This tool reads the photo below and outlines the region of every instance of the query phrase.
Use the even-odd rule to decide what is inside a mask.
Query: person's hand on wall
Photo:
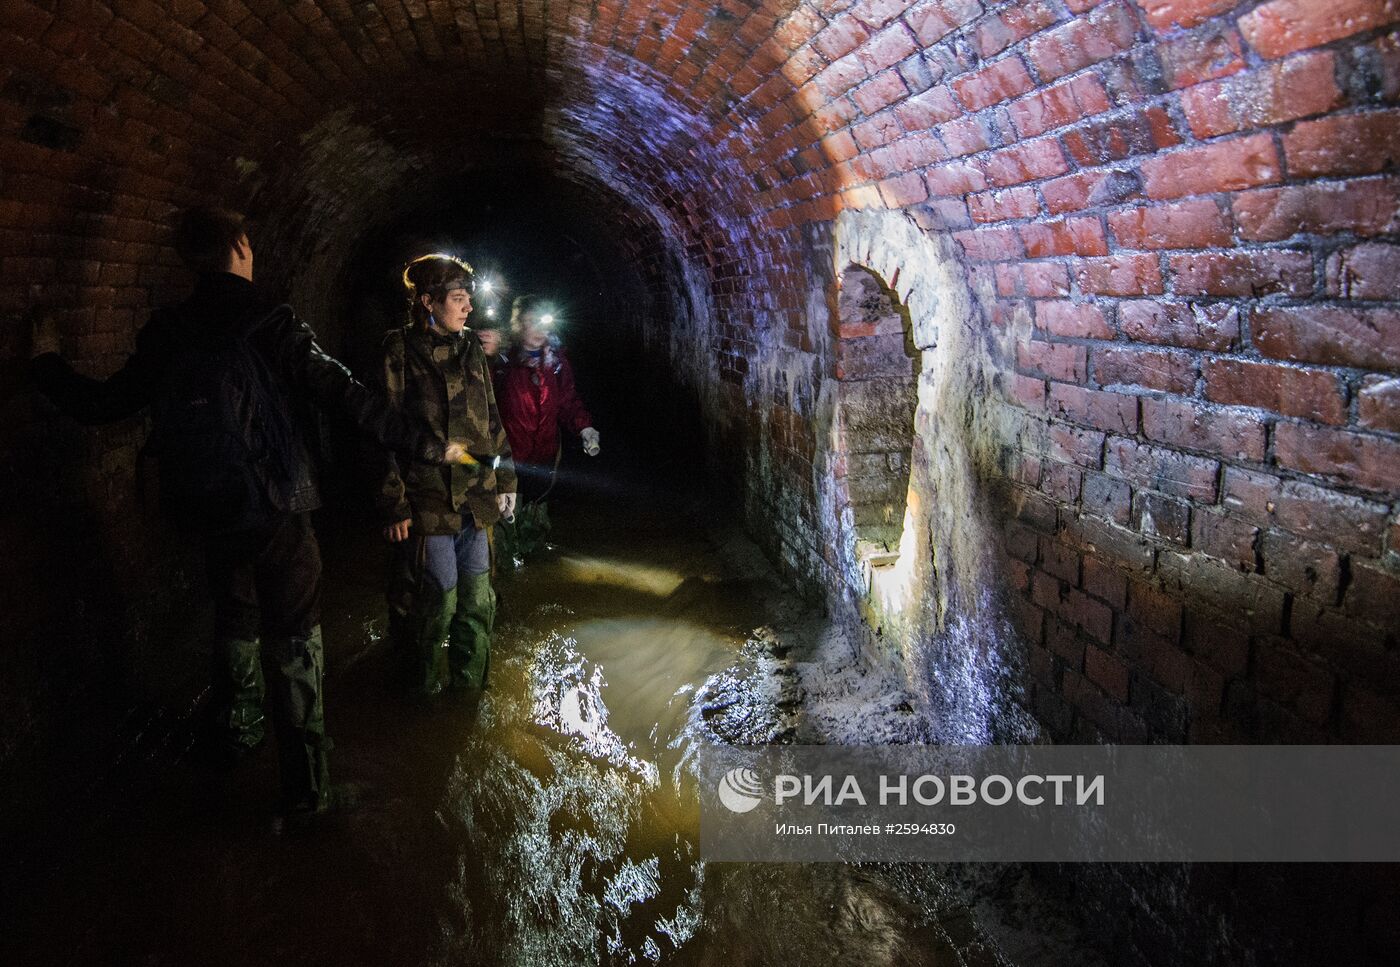
[[[383,527],[383,534],[386,540],[391,543],[397,543],[405,540],[408,536],[412,519],[405,519]]]
[[[30,310],[31,324],[31,334],[30,357],[35,358],[50,353],[61,353],[60,335],[57,324],[50,310],[37,306]]]
[[[583,448],[585,453],[590,456],[597,456],[600,451],[600,436],[597,430],[592,427],[586,427],[580,432]]]
[[[503,493],[497,495],[498,506],[502,519],[508,523],[513,522],[517,500],[517,493]]]

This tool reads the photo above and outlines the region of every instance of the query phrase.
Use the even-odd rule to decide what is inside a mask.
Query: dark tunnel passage
[[[694,317],[684,279],[676,278],[674,264],[639,265],[630,258],[638,251],[637,239],[623,240],[639,216],[627,211],[627,203],[596,186],[518,172],[479,170],[461,186],[455,179],[414,199],[345,258],[341,276],[330,286],[335,295],[332,327],[324,337],[353,371],[363,374],[378,363],[384,330],[403,324],[405,305],[400,266],[423,252],[448,251],[466,259],[492,287],[478,296],[472,324],[509,331],[512,301],[531,294],[545,299],[555,312],[555,336],[573,361],[579,391],[599,425],[618,435],[609,455],[628,456],[628,463],[660,470],[676,481],[703,479],[708,460],[699,393],[675,380],[664,340],[670,320],[681,313]],[[659,237],[643,247],[661,248]]]
[[[852,963],[996,965],[1395,962],[1400,875],[1383,863],[703,863],[694,750],[721,746],[1392,746],[1400,735],[1400,180],[1400,41],[1395,4],[1377,0],[730,0],[709,4],[639,0],[11,0],[0,11],[0,753],[5,963]],[[173,216],[190,204],[226,204],[250,215],[258,286],[295,307],[328,350],[365,378],[379,365],[385,332],[405,322],[404,262],[435,250],[466,258],[494,291],[477,293],[474,321],[505,323],[513,296],[546,296],[602,443],[596,458],[565,433],[550,548],[522,566],[498,561],[500,675],[480,708],[406,708],[386,689],[385,562],[356,430],[332,412],[317,415],[329,718],[349,808],[315,838],[275,834],[266,794],[275,783],[272,751],[229,776],[199,761],[212,624],[201,555],[153,506],[149,414],[83,427],[36,390],[28,356],[32,308],[48,307],[76,370],[98,378],[118,371],[153,309],[184,297],[193,282],[169,242]]]

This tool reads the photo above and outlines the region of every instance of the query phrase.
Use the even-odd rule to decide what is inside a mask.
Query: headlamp
[[[450,291],[458,289],[463,289],[471,293],[475,293],[477,287],[475,277],[470,277],[466,279],[459,279],[437,286],[432,287],[428,290],[429,294],[434,295],[440,298]]]
[[[476,279],[471,265],[464,260],[445,253],[433,253],[413,259],[404,268],[402,278],[405,289],[411,290],[418,295],[426,294],[438,300],[442,299],[447,292],[457,289],[462,289],[474,294],[476,290]],[[459,278],[452,281],[420,289],[410,278],[410,272],[417,264],[429,260],[442,260],[453,263],[463,271],[465,278]]]

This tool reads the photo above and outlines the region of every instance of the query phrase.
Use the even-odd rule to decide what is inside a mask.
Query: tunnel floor
[[[270,746],[231,774],[201,766],[186,724],[31,834],[23,861],[6,863],[4,903],[14,916],[0,941],[0,961],[12,964],[779,964],[815,957],[834,963],[957,965],[1094,963],[1063,916],[1015,869],[702,864],[697,857],[699,807],[685,760],[697,741],[826,741],[843,725],[869,737],[872,721],[845,721],[854,708],[883,719],[893,739],[910,713],[908,701],[829,654],[823,619],[783,589],[756,551],[704,499],[680,497],[634,479],[610,480],[554,501],[554,548],[500,580],[503,601],[489,693],[477,709],[447,701],[427,707],[409,705],[390,689],[380,578],[385,548],[371,538],[321,528],[326,562],[327,721],[334,742],[332,777],[353,799],[352,807],[297,836],[278,832],[272,819],[275,755]]]

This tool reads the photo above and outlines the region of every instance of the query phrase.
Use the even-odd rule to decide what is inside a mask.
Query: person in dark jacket
[[[323,811],[328,804],[327,749],[323,710],[323,645],[319,618],[321,559],[308,514],[320,504],[309,449],[292,411],[305,401],[340,410],[378,441],[400,448],[406,461],[439,464],[462,453],[408,425],[318,346],[313,332],[286,307],[269,302],[253,284],[253,252],[240,214],[198,207],[183,214],[174,238],[177,252],[198,277],[190,296],[178,305],[156,310],[137,336],[135,350],[119,371],[103,381],[80,376],[59,354],[58,333],[49,316],[39,312],[34,335],[32,372],[39,389],[66,413],[87,425],[117,421],[151,406],[155,415],[152,443],[160,450],[163,506],[175,500],[169,490],[190,489],[186,475],[208,472],[235,439],[275,441],[212,483],[236,491],[236,476],[247,475],[254,496],[236,510],[216,496],[184,522],[203,535],[209,587],[213,597],[216,627],[213,691],[221,748],[232,762],[259,746],[264,737],[263,705],[266,663],[279,756],[283,813],[295,817]],[[242,424],[215,439],[182,437],[169,425],[171,387],[207,360],[237,356],[241,343],[255,373],[243,387]],[[282,428],[275,440],[265,432],[269,424]],[[212,399],[192,401],[207,409],[219,404]]]
[[[498,402],[520,479],[521,505],[515,520],[502,530],[502,550],[508,557],[526,556],[544,543],[550,528],[545,498],[552,489],[561,453],[560,428],[579,436],[585,453],[595,457],[600,451],[600,437],[576,389],[572,368],[552,332],[555,321],[550,304],[538,296],[526,295],[514,299],[511,316],[512,345],[493,368]]]
[[[471,311],[474,276],[469,265],[449,256],[429,254],[408,264],[402,277],[409,299],[409,323],[386,335],[378,386],[408,420],[437,439],[462,441],[474,462],[446,467],[403,466],[391,452],[384,451],[379,467],[378,509],[384,523],[383,534],[394,546],[394,566],[388,595],[390,640],[412,689],[424,697],[436,694],[446,685],[478,694],[487,684],[497,598],[491,583],[490,527],[514,513],[516,483],[511,450],[496,403],[487,357],[466,323]]]

